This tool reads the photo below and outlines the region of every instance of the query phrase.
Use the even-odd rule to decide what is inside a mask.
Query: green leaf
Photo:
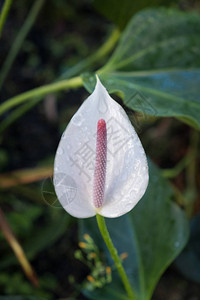
[[[183,211],[174,203],[171,200],[173,196],[173,193],[169,184],[165,179],[161,177],[160,173],[156,167],[150,164],[150,181],[148,190],[143,199],[135,208],[132,212],[131,216],[133,224],[135,228],[141,260],[142,274],[144,278],[145,293],[148,300],[153,292],[153,290],[161,275],[164,271],[183,249],[189,237],[189,229],[188,222]]]
[[[200,20],[199,16],[193,13],[186,13],[164,8],[162,9],[146,10],[137,14],[131,21],[122,35],[118,46],[109,61],[99,72],[101,80],[110,93],[118,93],[123,99],[125,105],[132,109],[148,115],[159,117],[175,117],[199,130],[200,128],[200,91],[199,87],[200,81],[200,69],[196,69],[200,64]],[[83,79],[85,87],[90,91],[94,89],[95,80],[91,74],[84,74]]]
[[[185,277],[198,283],[200,283],[200,243],[199,239],[200,233],[200,213],[191,220],[190,227],[190,232],[191,232],[189,241],[186,247],[179,257],[176,259],[175,264],[178,269]]]
[[[119,218],[113,219],[106,219],[107,226],[114,244],[118,250],[119,254],[127,251],[128,257],[124,262],[125,269],[133,287],[137,295],[137,300],[146,300],[150,299],[154,289],[161,275],[182,250],[188,239],[188,222],[183,211],[177,205],[171,201],[173,194],[172,190],[169,184],[165,179],[161,177],[160,171],[150,162],[150,182],[146,193],[134,209],[128,214]],[[98,244],[101,249],[105,250],[105,246],[98,231],[97,225],[95,223],[95,218],[82,221],[81,226],[81,232],[89,233]],[[112,295],[111,291],[115,290],[115,284],[121,284],[118,276],[112,283],[102,290],[95,290],[96,299],[109,299]],[[90,299],[95,299],[93,292],[87,291],[87,296],[90,295]],[[106,250],[107,261],[111,265],[111,258]]]
[[[119,72],[102,75],[100,78],[107,89],[110,93],[118,93],[122,96],[124,104],[133,110],[149,115],[159,117],[175,117],[199,130],[200,128],[200,98],[199,96],[200,92],[199,88],[200,78],[200,70],[175,70],[173,71],[168,71],[164,72],[160,71],[128,72]],[[83,76],[85,87],[91,92],[93,89],[95,80],[87,74]]]
[[[107,18],[123,29],[132,16],[132,15],[138,11],[147,7],[167,4],[168,6],[170,2],[176,2],[173,0],[168,0],[170,1],[162,0],[151,0],[147,2],[146,0],[135,1],[129,0],[124,0],[118,5],[115,0],[94,0],[93,4],[96,9]]]
[[[105,77],[105,84],[110,83],[107,86],[110,92],[117,91],[117,90],[123,93],[124,104],[130,108],[149,115],[163,117],[175,117],[180,119],[198,129],[200,128],[200,99],[199,94],[200,70],[186,71],[180,71],[155,72],[145,72],[135,76],[129,73],[119,74],[116,73],[111,76],[112,80],[110,80],[110,75]]]
[[[37,232],[37,235],[34,234],[30,234],[30,235],[26,241],[24,241],[22,245],[27,256],[29,260],[30,260],[36,257],[38,253],[39,253],[52,246],[66,231],[69,225],[71,220],[70,215],[66,214],[66,213],[61,211],[57,212],[55,210],[54,218],[53,216],[49,217],[49,222],[43,225],[43,227],[35,225],[34,228],[34,232]],[[14,254],[11,257],[9,253],[9,255],[4,257],[4,260],[1,261],[0,266],[0,270],[2,270],[6,268],[11,265],[18,264],[18,262]]]
[[[140,12],[133,17],[129,23],[121,37],[119,44],[112,56],[102,71],[119,70],[127,71],[140,70],[145,70],[161,68],[179,67],[183,68],[200,66],[200,41],[199,37],[200,33],[200,19],[198,14],[181,12],[177,10],[159,8],[161,9],[150,9]]]

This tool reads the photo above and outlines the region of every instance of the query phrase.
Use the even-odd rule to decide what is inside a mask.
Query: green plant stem
[[[3,29],[3,27],[5,22],[9,11],[10,9],[11,3],[12,5],[12,0],[5,0],[4,3],[3,7],[0,14],[0,37]]]
[[[178,163],[174,168],[169,169],[165,169],[162,171],[162,175],[167,178],[173,178],[177,176],[192,162],[194,158],[194,153],[191,151],[189,151],[187,155],[180,161]]]
[[[117,250],[114,246],[108,231],[104,217],[101,216],[97,214],[96,217],[98,226],[102,236],[111,255],[113,259],[120,276],[121,276],[122,281],[129,297],[131,300],[135,299],[134,294],[127,276],[123,266],[120,258],[118,255]]]
[[[198,156],[199,152],[199,144],[200,136],[198,131],[194,130],[192,130],[190,139],[190,143],[191,151],[190,149],[191,154],[190,154],[193,159],[190,161],[192,162],[187,165],[187,170],[186,174],[187,178],[186,177],[187,182],[187,186],[193,190],[196,190],[196,185],[197,171],[197,167],[198,165],[196,160]]]
[[[5,118],[0,124],[0,134],[13,123],[18,119],[25,113],[35,106],[41,99],[42,98],[37,98],[30,101],[29,101],[18,107],[9,114],[9,117]],[[1,136],[0,138],[0,144],[1,142]]]
[[[111,33],[110,35],[103,45],[92,55],[83,60],[65,72],[64,73],[60,78],[61,79],[65,79],[76,75],[79,74],[85,70],[87,70],[93,66],[97,61],[98,63],[104,58],[112,51],[120,36],[120,30],[117,28],[115,28]]]
[[[75,77],[70,79],[42,86],[28,91],[19,95],[13,97],[7,100],[2,104],[0,106],[0,116],[8,110],[16,106],[21,104],[29,99],[31,99],[34,97],[38,97],[43,96],[47,94],[67,89],[80,87],[83,83],[81,77]]]
[[[194,204],[198,197],[197,177],[198,171],[198,165],[199,145],[199,138],[200,136],[198,131],[194,130],[192,130],[190,138],[190,146],[191,150],[190,151],[193,156],[193,159],[190,164],[187,165],[186,170],[186,183],[185,196],[187,200],[186,207],[186,212],[190,219],[191,218],[195,212],[194,210],[195,206]]]
[[[91,56],[90,60],[93,61],[98,61],[103,58],[108,54],[110,53],[110,52],[114,47],[116,43],[117,43],[120,36],[120,30],[117,28],[115,28],[112,32],[108,39],[96,52],[93,56]]]
[[[173,178],[177,176],[186,168],[191,171],[186,172],[186,174],[189,174],[189,179],[192,178],[192,180],[190,180],[190,184],[191,186],[194,185],[195,181],[195,171],[196,167],[195,158],[197,156],[198,150],[199,135],[197,131],[193,131],[192,134],[191,148],[182,160],[179,161],[175,167],[170,169],[166,169],[162,170],[162,175],[167,178]]]
[[[0,79],[0,88],[1,88],[8,73],[15,59],[18,54],[21,47],[26,37],[34,23],[43,4],[44,4],[44,0],[38,0],[36,1],[35,1],[24,23],[16,37],[8,54],[5,60],[1,70]]]

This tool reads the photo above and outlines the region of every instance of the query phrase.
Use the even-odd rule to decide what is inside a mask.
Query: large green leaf
[[[150,115],[166,117],[175,117],[200,130],[200,69],[196,69],[200,64],[200,17],[193,13],[185,13],[174,10],[160,9],[151,9],[138,13],[131,21],[122,35],[121,39],[118,46],[107,64],[99,71],[101,80],[109,92],[118,92],[123,99],[125,105],[134,110]],[[96,84],[93,75],[83,74],[83,80],[86,88],[91,92]]]
[[[176,10],[161,8],[163,9],[150,9],[140,12],[133,17],[123,33],[118,46],[103,70],[119,70],[128,71],[175,67],[193,67],[200,66],[200,41],[199,37],[200,33],[200,18],[198,14],[181,12]]]
[[[163,272],[182,250],[186,243],[188,238],[188,222],[183,212],[176,204],[171,201],[173,194],[168,182],[163,178],[157,168],[150,162],[150,182],[146,194],[134,209],[128,214],[119,218],[113,219],[106,219],[106,221],[110,234],[119,253],[128,252],[128,257],[124,262],[124,266],[137,296],[137,300],[146,300],[150,299],[155,286]],[[105,250],[105,245],[98,231],[94,218],[81,221],[81,232],[87,232],[94,238],[100,248]],[[117,277],[113,282],[102,290],[95,290],[95,295],[91,292],[87,292],[87,296],[92,299],[112,299],[114,292],[118,283],[120,288],[120,279]],[[111,263],[111,258],[106,250],[108,263]],[[119,291],[119,296],[115,299],[123,299]]]

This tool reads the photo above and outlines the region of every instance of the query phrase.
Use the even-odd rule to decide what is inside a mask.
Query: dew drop
[[[133,205],[132,202],[128,202],[130,203],[126,203],[125,207],[126,207],[127,210],[133,209],[132,208]]]
[[[127,181],[127,173],[124,173],[121,178],[123,182]]]
[[[59,147],[57,151],[57,152],[58,155],[62,155],[64,153],[64,149],[61,147]]]
[[[128,83],[128,87],[132,89],[133,87],[133,83]]]
[[[112,85],[113,84],[113,80],[108,80],[106,81],[107,85]]]
[[[73,118],[72,119],[73,124],[77,126],[81,126],[84,120],[83,116],[80,114],[75,114]]]
[[[88,128],[85,126],[86,127],[82,127],[82,131],[85,132],[87,132]]]
[[[180,245],[180,242],[178,241],[177,240],[174,244],[174,245],[177,249]]]
[[[88,78],[89,82],[92,82],[90,83],[94,82],[94,78],[93,77],[90,77]]]
[[[105,114],[107,111],[108,110],[108,106],[104,98],[100,98],[98,104],[98,109],[99,113]]]
[[[66,136],[64,131],[61,138],[63,139],[66,139]]]

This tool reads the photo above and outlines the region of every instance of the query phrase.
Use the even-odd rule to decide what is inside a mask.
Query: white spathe
[[[130,211],[142,197],[146,190],[149,178],[146,156],[144,150],[138,137],[123,108],[109,96],[108,92],[97,78],[97,83],[94,91],[84,102],[72,118],[63,134],[56,153],[54,168],[54,184],[56,193],[59,200],[66,211],[73,216],[79,218],[85,218],[95,216],[97,213],[105,217],[118,217]],[[93,190],[94,172],[96,153],[96,146],[97,124],[99,119],[104,119],[107,127],[107,163],[105,192],[103,206],[99,209],[95,208],[93,201]]]

